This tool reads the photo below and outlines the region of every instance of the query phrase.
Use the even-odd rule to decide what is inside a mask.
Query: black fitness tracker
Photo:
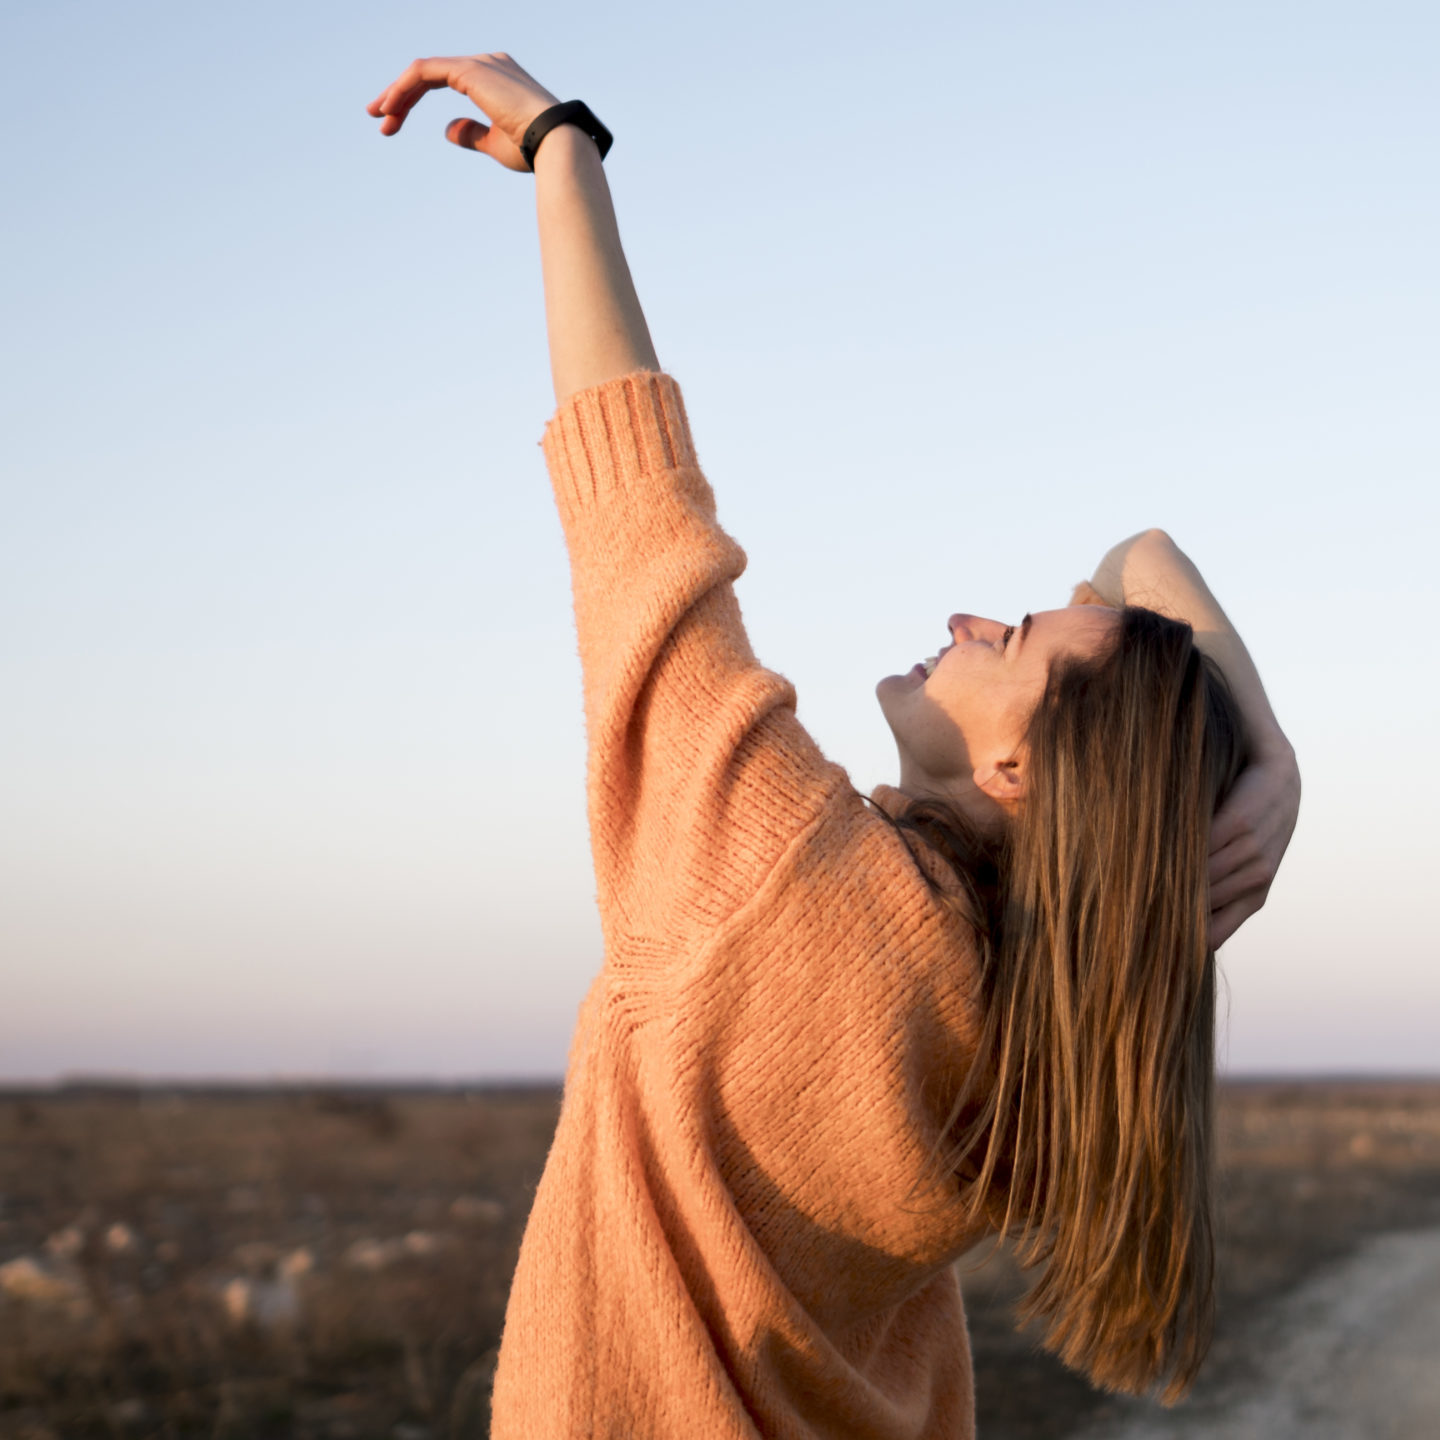
[[[522,155],[528,167],[533,171],[535,153],[544,137],[553,129],[563,124],[573,124],[582,129],[597,145],[602,162],[613,143],[613,135],[583,101],[573,100],[557,104],[544,111],[533,120],[526,131],[520,146]]]

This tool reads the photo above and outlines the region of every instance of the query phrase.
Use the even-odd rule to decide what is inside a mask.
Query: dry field
[[[182,1091],[79,1088],[0,1096],[0,1440],[153,1437],[439,1440],[486,1434],[489,1378],[520,1233],[558,1111],[556,1090],[412,1091]],[[1440,1226],[1440,1083],[1271,1083],[1229,1084],[1222,1093],[1223,1235],[1220,1326],[1206,1379],[1257,1380],[1256,1326],[1277,1300],[1378,1233]],[[1021,1281],[1002,1254],[966,1274],[983,1440],[1026,1440],[1076,1433],[1122,1413],[1013,1332],[1009,1310]]]
[[[971,1275],[965,1289],[976,1361],[980,1440],[1057,1440],[1083,1432],[1086,1440],[1131,1434],[1137,1410],[1147,1411],[1157,1434],[1221,1436],[1236,1398],[1263,1391],[1275,1380],[1276,1355],[1290,1337],[1275,1331],[1292,1323],[1285,1298],[1362,1250],[1370,1238],[1396,1232],[1434,1232],[1440,1225],[1440,1082],[1303,1081],[1229,1082],[1219,1092],[1220,1236],[1216,1338],[1192,1398],[1174,1411],[1124,1402],[1095,1391],[1014,1332],[1008,1316],[1023,1281],[1002,1254]],[[1317,1410],[1300,1432],[1319,1440],[1409,1440],[1411,1430],[1390,1428],[1381,1416],[1364,1431],[1331,1427]],[[1242,1432],[1251,1440],[1284,1440],[1277,1423]],[[1416,1435],[1440,1437],[1440,1419]]]

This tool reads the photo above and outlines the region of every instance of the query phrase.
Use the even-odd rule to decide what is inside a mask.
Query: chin
[[[888,706],[890,702],[900,699],[909,688],[905,676],[897,675],[884,676],[876,685],[874,693],[882,711],[889,721]]]
[[[883,717],[898,746],[900,737],[897,722],[903,714],[903,699],[907,688],[902,676],[887,676],[877,683],[875,690],[876,697]]]
[[[914,670],[901,674],[894,674],[883,677],[875,687],[877,696],[883,696],[887,693],[903,694],[923,686],[925,677]]]

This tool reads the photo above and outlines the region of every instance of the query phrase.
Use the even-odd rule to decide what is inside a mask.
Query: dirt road
[[[1440,1229],[1379,1235],[1346,1260],[1318,1274],[1268,1309],[1256,1314],[1248,1328],[1255,1374],[1208,1388],[1202,1381],[1187,1404],[1170,1413],[1137,1405],[1122,1418],[1114,1415],[1079,1432],[1075,1440],[1276,1440],[1435,1440],[1440,1436]]]

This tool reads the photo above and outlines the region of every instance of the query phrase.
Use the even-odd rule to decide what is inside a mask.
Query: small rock
[[[295,1280],[311,1272],[316,1267],[313,1252],[307,1247],[300,1247],[286,1255],[279,1263],[278,1272],[282,1277]]]
[[[45,1248],[52,1256],[65,1261],[74,1260],[83,1250],[85,1243],[85,1234],[79,1226],[71,1224],[53,1233],[45,1242]]]
[[[35,1257],[21,1256],[0,1266],[0,1293],[12,1299],[44,1306],[87,1304],[88,1297],[81,1279],[69,1266]]]
[[[249,1316],[250,1300],[250,1283],[245,1277],[235,1277],[222,1285],[221,1298],[226,1312],[231,1321],[236,1324],[244,1323]]]
[[[82,1275],[71,1262],[47,1259],[39,1256],[20,1256],[0,1266],[0,1298],[61,1314],[72,1323],[81,1324],[94,1319],[95,1307]]]
[[[286,1278],[271,1280],[237,1275],[223,1284],[221,1291],[222,1302],[229,1318],[236,1325],[253,1324],[263,1329],[272,1329],[292,1323],[299,1313],[299,1298],[294,1282]]]
[[[401,1258],[405,1252],[403,1242],[396,1240],[381,1240],[374,1238],[362,1238],[352,1243],[344,1253],[343,1262],[346,1266],[375,1272],[387,1268]]]
[[[342,1257],[342,1263],[348,1267],[373,1271],[383,1270],[401,1261],[409,1259],[431,1259],[450,1247],[453,1242],[449,1236],[421,1230],[414,1230],[399,1238],[380,1239],[368,1237],[357,1240],[348,1247]]]
[[[123,1221],[116,1221],[105,1231],[105,1246],[113,1254],[131,1253],[138,1248],[139,1239],[135,1231]]]
[[[450,1207],[451,1218],[461,1222],[485,1225],[493,1225],[504,1219],[505,1209],[502,1203],[492,1198],[476,1195],[461,1195],[454,1200]]]

